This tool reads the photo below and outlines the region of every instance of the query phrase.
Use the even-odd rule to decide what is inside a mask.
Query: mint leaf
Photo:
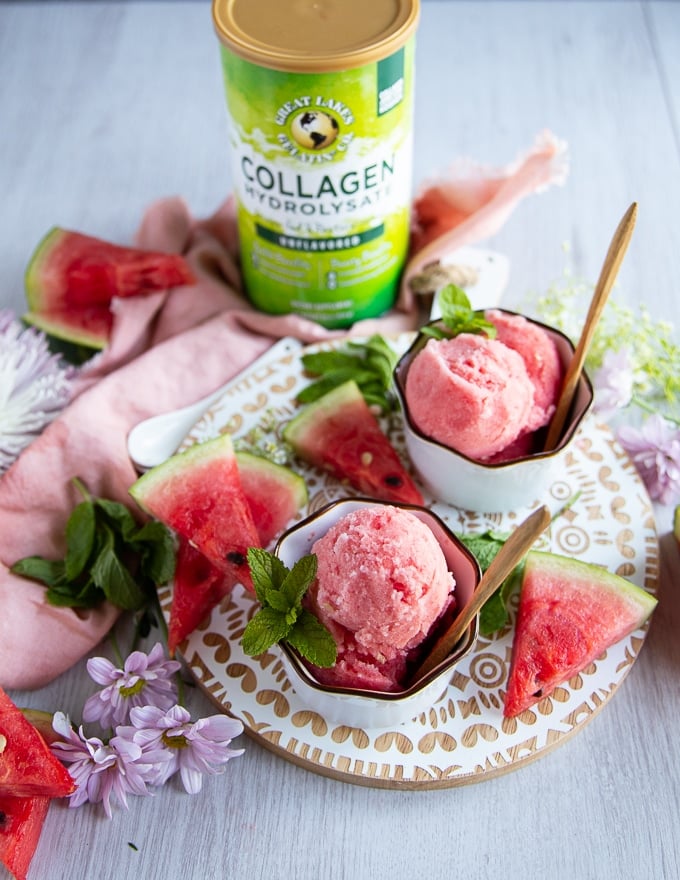
[[[473,310],[469,299],[465,291],[453,284],[448,284],[439,292],[439,302],[441,313],[440,323],[422,328],[422,333],[439,338],[450,338],[463,333],[484,334],[493,339],[497,334],[495,326],[485,318],[484,310]]]
[[[155,585],[165,585],[173,578],[175,572],[176,554],[175,540],[171,532],[163,523],[156,521],[149,521],[132,535],[131,544],[140,555],[140,572]]]
[[[386,413],[394,409],[397,402],[392,392],[392,374],[398,358],[396,353],[382,336],[375,334],[363,342],[351,341],[342,349],[309,353],[302,356],[302,362],[306,372],[319,378],[300,392],[296,399],[300,403],[310,403],[347,381],[354,380],[369,404]]]
[[[333,666],[337,658],[337,646],[330,632],[311,612],[303,609],[287,636],[286,640],[303,656],[316,666],[327,668]]]
[[[65,577],[70,580],[74,579],[80,575],[86,565],[94,544],[96,527],[96,518],[94,506],[90,500],[86,500],[77,505],[73,510],[67,522],[66,529],[66,538],[67,550],[64,562],[65,572]]]
[[[297,560],[293,567],[286,576],[282,584],[282,591],[286,596],[290,607],[299,607],[306,592],[316,576],[318,561],[316,555],[310,554],[304,556]]]
[[[38,581],[50,587],[56,586],[64,580],[65,574],[65,565],[63,560],[51,561],[38,556],[31,556],[19,560],[9,568],[12,573],[29,579]]]
[[[296,397],[298,403],[307,404],[315,401],[330,391],[350,380],[354,380],[361,389],[370,384],[374,375],[369,371],[357,366],[331,370],[326,373],[317,381],[301,390]]]
[[[313,554],[304,555],[289,570],[278,557],[260,548],[248,548],[248,559],[255,592],[262,606],[246,626],[242,640],[243,651],[247,654],[255,657],[277,642],[287,639],[301,655],[317,665],[330,666],[335,662],[336,645],[331,634],[312,613],[302,608],[302,601],[307,590],[316,577],[317,557]]]
[[[101,531],[102,543],[97,556],[92,565],[91,570],[92,579],[95,585],[101,589],[106,597],[115,605],[126,610],[137,610],[144,605],[144,594],[128,570],[122,563],[116,552],[115,535],[109,527],[105,526]]]
[[[86,500],[74,507],[65,525],[66,552],[64,560],[47,560],[37,556],[20,559],[11,567],[14,573],[44,584],[47,588],[45,596],[48,603],[60,606],[83,608],[95,607],[105,599],[126,610],[147,610],[155,598],[155,586],[169,582],[175,572],[175,546],[172,534],[162,523],[151,521],[140,527],[129,509],[119,502],[92,497],[78,477],[72,481]]]
[[[267,606],[267,591],[271,589],[278,590],[284,580],[287,570],[279,558],[261,548],[249,547],[247,553],[249,566],[256,595],[261,605]]]
[[[508,576],[491,597],[485,602],[480,612],[480,631],[483,635],[488,636],[501,629],[507,624],[509,617],[507,606],[508,599],[518,584],[516,573],[520,567],[521,563]],[[505,533],[487,531],[480,534],[457,536],[476,558],[482,571],[486,571],[509,535]]]
[[[290,625],[286,619],[286,615],[267,606],[259,610],[247,624],[242,637],[242,646],[245,653],[250,656],[258,656],[276,643],[286,638],[290,629]]]

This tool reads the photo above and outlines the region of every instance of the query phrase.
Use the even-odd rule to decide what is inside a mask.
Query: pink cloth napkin
[[[423,266],[464,245],[483,240],[496,232],[524,196],[565,180],[566,146],[548,133],[543,133],[526,156],[499,172],[466,164],[456,166],[445,180],[427,187],[415,200],[412,257],[405,272],[400,297],[393,312],[382,318],[358,322],[348,331],[328,331],[313,322],[294,316],[269,316],[253,310],[242,293],[237,258],[238,244],[231,198],[209,219],[196,221],[181,198],[168,198],[149,207],[135,239],[138,246],[186,254],[198,279],[198,284],[148,296],[115,301],[115,324],[110,345],[80,372],[70,405],[18,458],[0,481],[0,685],[8,689],[33,689],[48,683],[94,648],[115,622],[119,611],[106,603],[96,610],[83,612],[47,605],[42,586],[10,574],[9,566],[19,558],[34,554],[58,559],[64,552],[64,527],[70,511],[80,498],[70,479],[78,475],[94,494],[124,502],[135,510],[127,490],[137,477],[127,455],[126,438],[131,428],[141,419],[188,404],[227,381],[280,337],[293,336],[305,342],[353,335],[414,329],[418,316],[407,280]]]

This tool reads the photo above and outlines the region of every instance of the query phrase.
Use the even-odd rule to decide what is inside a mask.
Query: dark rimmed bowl
[[[320,683],[295,651],[285,643],[280,644],[282,659],[293,688],[307,706],[329,721],[364,729],[391,726],[406,722],[430,708],[444,692],[455,667],[472,649],[478,637],[478,617],[473,622],[448,657],[424,677],[398,692],[383,692],[328,686]],[[276,544],[275,553],[287,567],[291,567],[300,558],[309,553],[314,542],[346,514],[363,507],[388,506],[399,507],[413,513],[431,529],[444,554],[456,582],[455,593],[457,608],[462,608],[469,601],[481,578],[481,571],[475,558],[455,536],[438,516],[428,509],[412,505],[389,503],[367,498],[348,498],[329,504],[286,531]]]
[[[477,461],[423,434],[410,418],[406,394],[406,380],[411,363],[430,338],[421,331],[410,347],[399,360],[394,371],[394,381],[404,418],[404,434],[409,457],[416,472],[428,490],[437,499],[466,510],[481,512],[507,512],[527,507],[543,497],[563,465],[565,454],[569,448],[593,403],[593,388],[586,374],[582,374],[570,412],[557,445],[550,452],[537,452],[505,462],[487,463]],[[554,339],[565,370],[574,352],[574,346],[563,333],[538,321],[527,319],[541,327]],[[510,315],[518,314],[507,310],[498,310]],[[438,324],[436,319],[427,326]]]

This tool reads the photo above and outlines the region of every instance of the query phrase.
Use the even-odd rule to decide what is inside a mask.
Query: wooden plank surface
[[[678,878],[680,871],[677,812],[680,795],[679,691],[680,557],[670,534],[670,509],[656,508],[662,551],[661,603],[640,657],[620,692],[586,729],[546,757],[514,773],[477,785],[438,791],[383,791],[334,782],[293,766],[246,739],[246,753],[193,799],[172,783],[153,799],[131,798],[129,813],[118,810],[110,823],[93,810],[51,807],[30,877],[77,880],[126,878],[276,880],[442,878],[550,877],[554,880],[617,880],[621,877]],[[680,323],[677,288],[680,254],[676,209],[680,202],[680,4],[660,2],[424,2],[418,39],[415,180],[437,175],[458,155],[500,166],[521,153],[545,127],[569,142],[572,169],[567,184],[525,201],[489,244],[512,259],[511,283],[504,301],[511,307],[560,276],[565,266],[564,243],[569,241],[574,272],[594,282],[615,225],[630,201],[639,201],[639,221],[616,291],[623,302],[647,302],[653,315]],[[146,205],[156,198],[180,193],[199,217],[215,209],[229,191],[223,92],[207,2],[50,3],[0,3],[0,306],[22,310],[24,264],[40,236],[54,223],[121,241],[130,240]],[[77,719],[89,692],[82,664],[39,692],[13,695],[21,702],[46,709],[62,708]],[[201,693],[191,693],[189,704],[196,715],[212,711]]]

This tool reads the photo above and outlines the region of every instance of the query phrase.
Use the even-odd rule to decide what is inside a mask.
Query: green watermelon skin
[[[130,493],[143,510],[162,522],[188,541],[225,574],[244,584],[249,589],[253,589],[247,559],[247,549],[252,546],[262,546],[241,485],[237,462],[230,435],[224,434],[214,439],[192,446],[145,473],[130,489]]]
[[[308,494],[304,480],[289,469],[251,453],[237,452],[236,456],[242,488],[252,515],[262,546],[266,547],[308,501]],[[185,540],[181,538],[178,549],[168,632],[168,646],[171,656],[181,643],[229,593],[235,584],[235,579],[225,574]]]
[[[348,381],[311,403],[284,427],[283,436],[302,460],[332,474],[341,481],[348,482],[363,495],[391,502],[420,505],[424,503],[422,496],[367,404],[355,382]]]
[[[6,743],[0,754],[0,793],[18,797],[44,796],[49,797],[63,797],[72,793],[75,789],[74,781],[66,769],[51,752],[45,741],[14,704],[6,693],[0,687],[0,732]]]
[[[93,306],[76,310],[65,310],[42,313],[28,312],[23,315],[23,320],[52,337],[68,341],[74,344],[100,350],[105,348],[111,335],[113,324],[113,315],[108,306]]]
[[[242,487],[263,547],[267,546],[284,528],[288,523],[307,503],[308,495],[306,484],[303,478],[290,469],[255,454],[238,451],[236,457]]]
[[[513,717],[551,694],[557,686],[577,674],[610,647],[642,625],[654,610],[658,601],[644,590],[600,567],[567,557],[532,550],[527,556],[523,574],[507,690],[504,702],[504,716]]]
[[[40,836],[49,807],[50,798],[45,796],[25,797],[14,797],[0,792],[0,863],[4,864],[16,880],[26,880],[29,867],[39,841]]]
[[[28,307],[24,320],[52,336],[94,348],[103,348],[109,340],[113,321],[110,305],[113,298],[137,296],[195,283],[195,278],[183,256],[120,246],[79,232],[54,227],[45,236],[34,251],[25,272],[25,288]]]

